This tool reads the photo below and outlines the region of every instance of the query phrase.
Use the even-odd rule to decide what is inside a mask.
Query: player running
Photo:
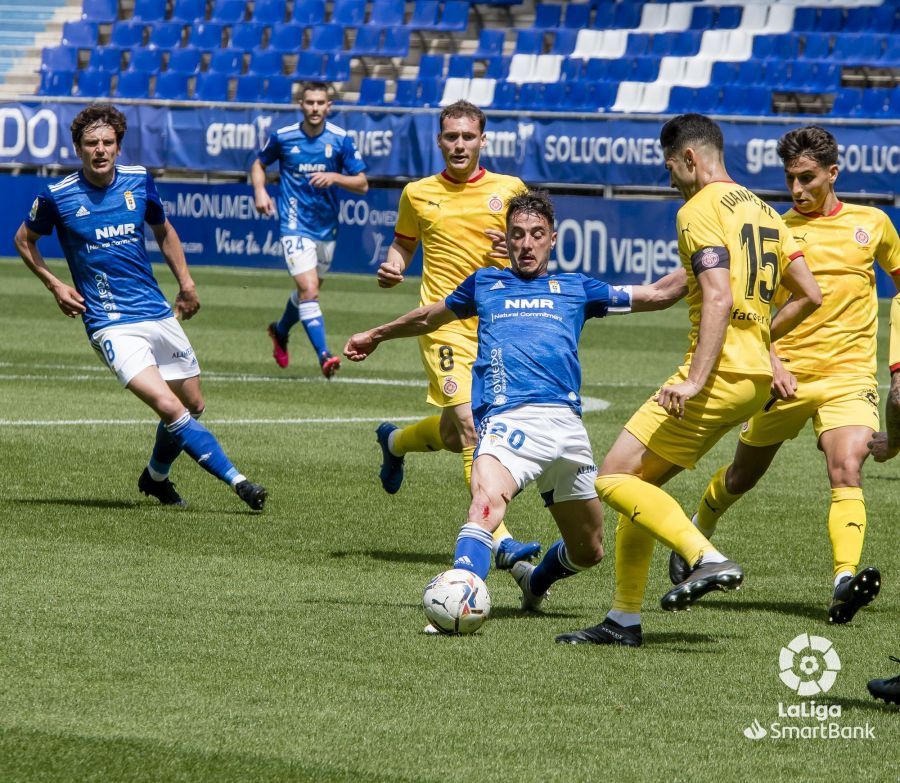
[[[880,590],[879,570],[871,566],[857,573],[868,519],[861,484],[861,468],[869,453],[868,443],[879,426],[876,366],[877,299],[874,264],[879,263],[890,275],[900,274],[900,240],[888,216],[877,208],[843,203],[833,190],[838,173],[838,145],[832,133],[811,125],[791,131],[781,138],[776,151],[783,160],[787,185],[795,205],[783,216],[823,293],[823,306],[797,328],[773,344],[772,362],[774,373],[771,396],[741,433],[732,463],[721,468],[711,479],[694,518],[703,535],[711,537],[721,516],[761,479],[785,440],[794,439],[811,419],[832,488],[828,527],[833,559],[833,597],[828,612],[829,623],[848,623],[861,607],[871,602]],[[682,581],[688,568],[674,553],[669,565],[673,582]]]
[[[267,496],[266,489],[247,480],[232,464],[213,435],[197,420],[205,408],[199,380],[200,369],[194,351],[177,319],[190,320],[200,306],[178,235],[167,219],[152,178],[143,166],[116,164],[126,129],[126,118],[111,105],[93,105],[79,112],[71,126],[72,138],[83,169],[47,186],[35,200],[29,216],[16,233],[15,244],[26,265],[52,292],[62,313],[71,318],[81,315],[93,349],[126,388],[155,411],[160,419],[150,463],[138,479],[138,490],[166,505],[187,506],[168,477],[173,462],[183,450],[212,475],[231,485],[241,499],[253,510],[262,510]],[[145,248],[144,223],[148,222],[164,258],[179,284],[174,313],[157,285]],[[55,227],[74,282],[74,288],[59,280],[49,269],[36,246],[41,236],[50,235]]]
[[[691,327],[690,346],[683,365],[629,420],[602,464],[596,486],[601,499],[619,512],[616,540],[616,588],[612,609],[601,624],[557,637],[557,642],[639,646],[642,642],[640,614],[655,539],[679,553],[693,568],[688,577],[662,598],[662,608],[673,611],[686,608],[711,589],[735,589],[743,582],[743,569],[723,556],[689,520],[676,501],[659,487],[685,468],[691,468],[727,431],[751,417],[766,401],[773,376],[769,357],[770,304],[780,283],[793,294],[771,322],[771,339],[782,337],[820,304],[821,295],[793,238],[776,212],[751,192],[732,181],[724,166],[722,132],[716,123],[702,115],[686,113],[665,123],[659,137],[672,181],[686,201],[677,216],[679,254],[687,276]]]
[[[478,315],[477,354],[472,373],[472,408],[480,436],[472,473],[472,502],[456,543],[453,567],[471,571],[483,579],[487,576],[492,560],[492,533],[500,525],[510,499],[534,480],[563,537],[553,545],[537,567],[520,560],[511,570],[523,593],[522,608],[538,609],[550,584],[594,565],[602,558],[603,511],[594,486],[596,470],[588,437],[581,419],[579,340],[585,320],[610,314],[662,309],[676,302],[687,291],[682,269],[651,286],[612,286],[578,273],[547,274],[548,261],[556,239],[553,206],[545,194],[525,192],[510,199],[506,210],[507,244],[511,269],[483,268],[475,271],[444,299],[420,307],[389,323],[350,337],[343,354],[353,361],[363,361],[385,340],[433,333],[446,324]]]
[[[308,82],[303,85],[300,106],[304,121],[277,129],[251,165],[250,174],[257,212],[272,216],[276,209],[266,190],[266,167],[278,160],[280,176],[278,210],[282,248],[286,265],[296,284],[280,320],[268,325],[268,333],[273,343],[273,357],[280,368],[289,365],[288,343],[290,330],[300,321],[313,348],[324,376],[331,379],[340,367],[340,359],[328,351],[324,318],[318,299],[322,279],[332,265],[338,224],[339,200],[335,185],[362,196],[368,189],[365,165],[350,136],[341,128],[326,120],[331,104],[328,85],[321,82]]]
[[[447,167],[440,173],[406,185],[401,195],[394,240],[377,274],[379,286],[387,288],[400,284],[420,242],[423,249],[423,271],[420,292],[421,306],[443,301],[465,278],[481,267],[506,267],[509,260],[492,257],[491,239],[485,232],[491,230],[505,231],[505,210],[510,197],[526,188],[519,178],[491,173],[479,164],[480,154],[486,142],[484,112],[469,102],[459,101],[444,108],[440,116],[437,143]],[[392,495],[400,489],[404,474],[404,458],[407,453],[447,450],[462,454],[465,479],[470,484],[473,456],[477,440],[471,407],[471,373],[477,350],[477,319],[473,317],[447,323],[433,333],[419,337],[421,357],[429,383],[427,402],[441,409],[441,415],[429,417],[401,429],[386,421],[375,431],[382,450],[380,478],[384,490]],[[501,568],[510,568],[514,562],[535,556],[541,549],[537,542],[522,543],[513,539],[502,522],[495,533],[496,564]]]

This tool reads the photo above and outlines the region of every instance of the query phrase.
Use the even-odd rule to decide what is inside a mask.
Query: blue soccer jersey
[[[608,312],[630,312],[630,288],[615,287],[578,273],[545,275],[530,279],[519,277],[510,269],[483,268],[468,277],[444,302],[460,319],[478,315],[478,352],[472,375],[472,406],[476,425],[487,416],[526,405],[562,405],[581,413],[581,369],[578,354],[578,342],[585,322],[588,318],[605,316]]]
[[[145,245],[145,222],[155,225],[163,224],[167,217],[151,176],[144,167],[117,165],[113,182],[105,189],[91,184],[80,171],[48,186],[35,199],[25,225],[37,234],[50,235],[55,227],[76,288],[84,299],[86,310],[82,317],[88,334],[113,323],[130,323],[171,317],[172,311],[155,280]]]
[[[258,158],[265,167],[279,160],[280,176],[280,191],[278,207],[281,236],[301,236],[320,241],[335,240],[338,226],[339,199],[336,187],[318,188],[309,183],[308,176],[317,172],[335,172],[352,176],[365,171],[366,167],[351,137],[341,128],[326,121],[324,130],[317,136],[307,136],[300,123],[280,128],[271,135],[266,145],[258,154]]]

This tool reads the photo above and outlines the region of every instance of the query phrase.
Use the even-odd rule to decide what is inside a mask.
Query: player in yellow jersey
[[[838,145],[832,133],[812,125],[790,131],[781,138],[777,146],[794,206],[783,216],[822,291],[824,304],[818,311],[773,346],[773,386],[769,401],[752,417],[740,437],[732,463],[715,473],[700,503],[695,521],[703,535],[711,536],[721,515],[762,478],[784,441],[794,439],[811,419],[820,449],[824,455],[832,494],[827,526],[832,547],[834,591],[827,618],[834,623],[848,623],[861,607],[871,602],[880,590],[880,574],[875,567],[858,572],[867,520],[861,482],[861,467],[869,453],[868,443],[879,427],[876,365],[877,300],[874,262],[893,275],[900,273],[900,240],[888,216],[878,208],[842,203],[833,190],[838,173]],[[673,582],[684,575],[685,564],[674,556],[669,563]]]
[[[526,189],[523,182],[515,177],[491,173],[479,165],[480,154],[486,142],[484,112],[469,102],[459,101],[444,108],[440,116],[437,143],[447,167],[440,173],[408,184],[401,194],[393,242],[376,276],[381,287],[392,287],[402,282],[419,242],[423,249],[423,270],[420,294],[421,307],[441,301],[479,267],[507,267],[510,261],[491,256],[492,242],[485,230],[506,231],[506,203],[515,194]],[[477,318],[470,318],[445,325],[433,333],[419,337],[420,352],[429,383],[427,402],[441,409],[441,416],[432,416],[401,429],[386,421],[375,430],[384,456],[379,476],[386,493],[395,494],[403,482],[404,457],[407,453],[446,450],[462,454],[466,483],[470,482],[472,461],[477,439],[471,408],[471,372],[477,352]],[[502,523],[494,536],[495,562],[498,568],[508,569],[517,561],[534,557],[541,550],[538,542],[516,542]]]
[[[780,338],[817,307],[822,298],[793,238],[776,212],[747,189],[733,182],[724,167],[722,130],[711,119],[694,113],[670,119],[661,129],[660,140],[671,181],[687,202],[677,215],[679,255],[686,272],[691,325],[690,346],[683,365],[629,420],[602,464],[596,486],[602,500],[619,512],[616,540],[616,589],[611,611],[599,625],[558,636],[557,642],[639,646],[642,642],[640,614],[655,539],[661,541],[694,566],[687,578],[662,598],[662,608],[673,611],[686,608],[711,589],[737,589],[744,579],[740,566],[726,559],[688,519],[679,504],[659,487],[685,468],[691,468],[727,431],[749,418],[767,399],[772,376],[769,354],[770,336]],[[794,295],[771,320],[771,302],[780,284]]]

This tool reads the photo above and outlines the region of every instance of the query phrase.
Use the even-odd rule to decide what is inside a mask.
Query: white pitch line
[[[206,424],[220,425],[279,424],[350,424],[383,422],[385,417],[351,418],[294,418],[272,419],[208,419],[204,417],[202,421]],[[133,419],[115,420],[93,419],[37,420],[22,420],[0,419],[0,426],[14,427],[18,426],[29,427],[56,426],[112,426],[155,425],[159,420],[149,419]],[[404,417],[391,417],[392,421],[399,422],[418,421],[422,416],[406,416]]]

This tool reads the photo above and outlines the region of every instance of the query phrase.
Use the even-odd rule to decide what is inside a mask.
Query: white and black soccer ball
[[[491,607],[491,601],[485,582],[474,573],[463,569],[451,569],[436,576],[426,585],[423,596],[423,606],[429,622],[439,631],[446,634],[468,634],[477,631],[489,616]]]

